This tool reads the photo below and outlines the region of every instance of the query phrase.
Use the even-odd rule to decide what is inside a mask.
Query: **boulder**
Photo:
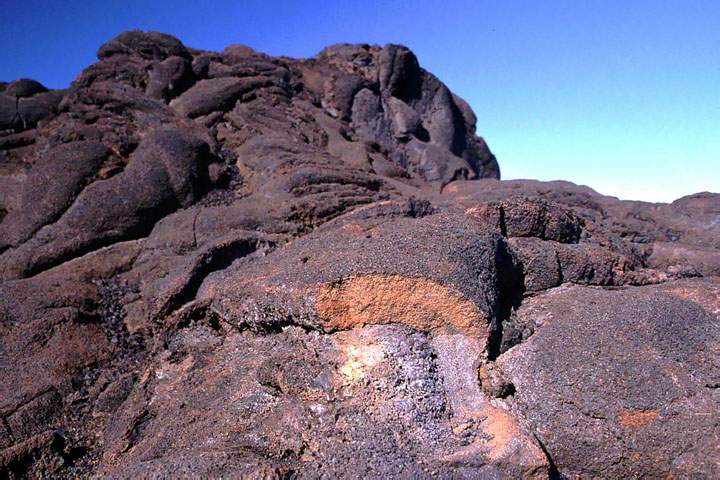
[[[720,381],[717,355],[712,353],[717,350],[720,328],[717,315],[680,295],[666,293],[656,287],[642,287],[631,290],[606,290],[587,287],[571,287],[551,291],[527,302],[518,310],[517,323],[534,325],[535,331],[529,338],[500,357],[496,363],[514,387],[514,393],[508,402],[512,411],[526,419],[542,444],[549,451],[560,474],[569,477],[631,477],[641,475],[659,477],[714,477],[717,473],[718,453],[714,446],[720,433],[720,427],[713,419],[720,400],[716,392]]]
[[[139,55],[144,58],[155,60],[163,60],[172,56],[176,56],[190,59],[190,54],[179,39],[167,34],[158,32],[145,32],[138,30],[133,30],[122,33],[100,46],[97,53],[98,58],[102,60],[117,55]]]
[[[39,93],[43,93],[49,90],[39,82],[31,79],[21,78],[8,83],[2,92],[6,95],[17,98],[21,98],[30,97]]]
[[[268,86],[271,81],[261,78],[240,79],[229,77],[224,77],[200,81],[173,102],[171,106],[182,114],[192,118],[218,111],[230,110],[241,95],[261,86]]]

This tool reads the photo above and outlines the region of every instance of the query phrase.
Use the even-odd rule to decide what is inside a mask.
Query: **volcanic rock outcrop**
[[[89,477],[130,478],[221,477],[274,478],[712,478],[720,475],[720,194],[700,193],[666,204],[621,201],[566,182],[500,181],[497,161],[475,130],[475,113],[402,46],[335,45],[308,59],[275,58],[235,44],[218,53],[192,49],[165,33],[130,31],[100,46],[97,62],[84,70],[67,90],[51,90],[24,78],[0,86],[0,478]]]

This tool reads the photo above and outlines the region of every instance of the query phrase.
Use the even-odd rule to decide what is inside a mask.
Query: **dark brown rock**
[[[532,299],[517,312],[521,322],[534,322],[538,330],[525,342],[500,357],[499,365],[517,389],[510,402],[511,410],[520,414],[530,422],[561,473],[568,476],[611,477],[641,475],[664,477],[713,476],[718,452],[713,446],[718,438],[720,426],[714,419],[717,402],[718,370],[717,355],[703,353],[717,348],[720,331],[718,317],[680,296],[659,293],[657,287],[610,291],[573,286]],[[688,431],[702,432],[696,436],[687,436]]]
[[[193,83],[194,77],[190,61],[185,58],[174,56],[167,59],[154,65],[149,75],[146,93],[149,97],[167,100],[173,98],[186,89]]]
[[[235,103],[241,95],[261,86],[266,86],[270,84],[268,80],[260,78],[241,79],[230,77],[223,77],[214,79],[202,80],[176,100],[172,106],[181,113],[192,118],[218,111],[229,110]]]
[[[4,94],[18,99],[32,96],[40,93],[47,92],[48,89],[39,82],[35,81],[36,80],[22,78],[11,82],[6,85],[3,91]]]
[[[156,60],[163,60],[169,57],[174,56],[190,58],[190,54],[181,42],[176,38],[170,35],[158,32],[143,32],[139,30],[134,30],[122,33],[101,46],[98,50],[97,55],[100,60],[119,54],[128,55],[138,55],[144,58]]]
[[[127,168],[120,174],[106,180],[99,180],[87,186],[77,197],[72,205],[54,222],[37,231],[28,241],[3,253],[3,277],[8,278],[22,277],[116,241],[132,238],[150,230],[156,221],[177,208],[191,204],[203,187],[203,179],[206,175],[208,148],[204,142],[182,131],[174,129],[162,129],[149,134],[139,146]]]
[[[63,91],[50,91],[37,81],[29,79],[19,79],[7,84],[5,88],[0,92],[0,131],[6,130],[15,132],[35,127],[40,121],[56,114],[64,93]]]
[[[216,53],[187,48],[177,38],[154,32],[130,31],[99,47],[98,62],[83,70],[67,91],[49,91],[27,79],[0,87],[0,478],[175,477],[430,478],[717,477],[718,346],[719,194],[701,193],[665,205],[622,201],[567,182],[500,181],[497,162],[477,130],[471,107],[426,70],[407,47],[337,44],[308,59],[275,58],[239,44]]]
[[[22,207],[10,210],[0,227],[4,241],[2,247],[16,246],[25,241],[42,227],[57,220],[71,204],[86,184],[90,182],[111,154],[110,150],[99,142],[73,142],[61,145],[43,154],[41,158],[36,159],[32,174],[22,186],[17,203]]]

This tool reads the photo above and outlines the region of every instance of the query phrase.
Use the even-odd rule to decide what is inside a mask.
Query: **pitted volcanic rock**
[[[67,90],[51,90],[28,78],[0,84],[0,478],[177,477],[318,478],[718,478],[720,350],[720,195],[704,192],[663,204],[622,201],[567,182],[501,181],[497,161],[476,130],[476,117],[470,106],[427,70],[413,52],[401,45],[336,44],[307,59],[273,57],[236,43],[217,53],[191,48],[166,33],[130,31],[99,46],[98,61],[81,72]]]

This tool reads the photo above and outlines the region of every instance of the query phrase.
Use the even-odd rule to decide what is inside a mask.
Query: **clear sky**
[[[152,1],[0,0],[0,81],[23,77],[36,78],[51,87],[66,87],[80,70],[94,61],[98,45],[120,32],[132,28],[165,31],[178,37],[188,46],[219,50],[231,43],[243,43],[273,55],[311,56],[329,44],[340,42],[403,43],[415,51],[422,66],[436,74],[454,91],[469,101],[478,116],[478,129],[498,158],[503,178],[566,179],[621,198],[666,201],[700,190],[720,191],[720,0],[636,0],[314,1]]]

